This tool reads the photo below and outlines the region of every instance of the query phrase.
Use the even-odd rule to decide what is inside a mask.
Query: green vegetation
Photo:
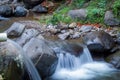
[[[74,0],[71,4],[67,5],[62,5],[59,10],[57,10],[54,12],[52,17],[46,20],[48,21],[45,22],[55,24],[62,22],[64,23],[68,23],[68,24],[74,21],[75,22],[90,23],[103,23],[104,19],[104,15],[107,10],[113,10],[113,14],[114,13],[116,17],[120,19],[120,0],[110,0],[112,1],[106,0]],[[72,18],[67,15],[67,14],[69,10],[74,9],[79,9],[81,8],[86,8],[87,10],[87,16],[86,20],[80,21],[82,20],[74,19],[76,20],[70,19]]]
[[[115,0],[115,2],[113,4],[112,9],[113,7],[113,12],[117,18],[118,17],[120,20],[120,0]]]

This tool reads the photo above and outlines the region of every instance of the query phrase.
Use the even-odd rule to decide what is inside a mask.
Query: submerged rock
[[[88,47],[90,51],[99,53],[107,51],[110,51],[115,45],[115,43],[112,37],[107,33],[103,31],[95,31],[88,33],[84,36],[83,35],[83,40],[84,42]]]
[[[57,64],[56,65],[57,61],[57,57],[55,55],[53,50],[49,47],[45,41],[46,40],[35,38],[33,38],[26,44],[25,45],[23,48],[29,57],[31,58],[35,65],[38,71],[42,77],[43,78],[47,77],[53,74],[56,68]]]

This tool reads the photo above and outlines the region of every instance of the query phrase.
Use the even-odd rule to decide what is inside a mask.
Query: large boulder
[[[5,41],[7,42],[0,42],[0,74],[2,74],[2,76],[3,76],[5,80],[22,80],[22,79],[24,72],[23,63],[21,53],[22,51],[17,47],[19,46],[14,45],[13,42],[9,41]]]
[[[104,19],[104,23],[110,26],[119,26],[120,24],[120,19],[119,21],[116,17],[115,19],[114,16],[112,12],[113,11],[107,11],[105,14]]]
[[[101,53],[102,51],[102,53],[108,51],[110,51],[115,45],[113,38],[107,33],[103,31],[92,31],[94,32],[90,32],[84,35],[83,38],[84,43],[86,44],[91,52]]]
[[[6,17],[13,15],[12,14],[12,8],[8,5],[1,5],[0,8],[0,15]]]
[[[54,51],[49,47],[44,39],[36,38],[32,38],[29,42],[25,44],[23,48],[24,50],[28,56],[29,57],[31,58],[35,65],[38,71],[43,79],[53,74],[56,69],[57,64],[57,60],[58,60],[55,54],[54,55]]]
[[[23,1],[25,4],[27,8],[32,8],[37,5],[44,1],[45,0],[23,0]]]
[[[76,19],[85,20],[87,16],[87,10],[85,9],[80,9],[76,10],[70,10],[68,13],[68,14],[71,18]]]

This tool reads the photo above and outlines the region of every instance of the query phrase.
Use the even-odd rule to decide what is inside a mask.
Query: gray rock
[[[18,44],[22,46],[26,44],[31,38],[36,37],[39,33],[40,32],[34,29],[25,29],[25,30],[21,36],[15,40]]]
[[[67,33],[59,34],[58,37],[62,40],[63,40],[67,39],[70,35],[70,33],[69,32],[65,32]]]
[[[26,10],[25,8],[21,6],[17,6],[14,12],[14,15],[18,17],[21,17],[26,16],[27,12],[27,8]]]
[[[0,16],[0,21],[9,20],[9,18],[7,18]]]
[[[80,32],[75,32],[72,36],[72,38],[76,39],[74,38],[79,38],[81,34]]]
[[[85,20],[87,16],[87,10],[85,9],[80,9],[76,10],[70,10],[68,13],[68,14],[71,18],[76,19]]]
[[[48,11],[46,8],[40,5],[35,6],[32,10],[33,12],[40,13],[47,13]]]
[[[83,40],[90,50],[90,51],[94,52],[98,52],[98,53],[102,52],[109,51],[115,46],[115,43],[112,37],[107,33],[103,31],[92,31],[94,32],[87,33],[84,37],[83,35]]]
[[[43,2],[45,0],[23,0],[23,1],[27,8],[32,8],[37,5]]]
[[[111,55],[106,58],[106,61],[112,64],[117,68],[120,69],[120,51],[119,51],[115,52],[115,53]]]
[[[0,74],[3,74],[4,75],[4,79],[9,80],[22,80],[22,79],[24,72],[23,63],[21,55],[20,56],[21,52],[20,49],[16,46],[10,42],[6,41],[7,42],[0,42]]]
[[[116,17],[115,19],[114,16],[112,12],[113,11],[108,11],[105,13],[104,22],[104,23],[110,26],[116,26],[120,25],[120,19],[119,21]]]
[[[91,31],[93,27],[92,26],[88,26],[85,25],[81,26],[82,27],[78,30],[81,32],[87,32]]]
[[[33,61],[35,65],[38,70],[39,74],[40,73],[42,77],[43,78],[47,77],[53,74],[56,68],[57,64],[56,65],[57,61],[57,57],[55,55],[53,50],[49,47],[45,41],[46,40],[40,39],[42,40],[35,38],[33,38],[26,44],[25,45],[23,48],[27,54]]]
[[[17,37],[21,36],[21,35],[25,29],[25,25],[22,24],[17,22],[14,22],[10,28],[6,31],[9,38],[12,37]]]
[[[8,5],[1,5],[0,8],[0,15],[6,17],[13,15],[12,14],[12,8]]]

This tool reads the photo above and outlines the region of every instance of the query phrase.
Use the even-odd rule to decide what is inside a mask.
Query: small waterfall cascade
[[[119,80],[116,76],[116,75],[120,75],[120,72],[114,68],[113,67],[109,67],[112,66],[106,63],[101,62],[97,62],[93,61],[93,60],[88,49],[86,48],[88,47],[84,47],[82,54],[81,52],[79,56],[76,56],[68,52],[63,50],[58,47],[53,49],[57,55],[58,57],[58,62],[56,70],[54,74],[46,80],[111,80],[109,79],[114,80]]]
[[[23,50],[18,44],[13,41],[9,39],[7,39],[7,43],[8,42],[12,44],[17,48],[18,48],[19,51],[20,49],[20,55],[22,56],[24,64],[26,68],[30,78],[30,80],[41,80],[39,73],[38,74],[37,70],[34,65],[30,58],[25,54]]]
[[[80,66],[86,63],[92,62],[93,60],[87,48],[84,48],[82,53],[80,53],[80,55],[76,57],[76,56],[71,54],[68,52],[64,51],[59,48],[54,48],[55,54],[56,52],[58,59],[59,57],[57,68],[56,70],[58,70],[62,68],[72,70],[78,69]]]

